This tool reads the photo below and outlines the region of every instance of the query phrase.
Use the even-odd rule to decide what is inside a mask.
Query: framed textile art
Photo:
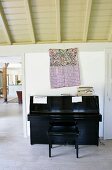
[[[68,49],[49,49],[50,63],[50,78],[51,88],[56,88],[67,87],[76,86],[80,85],[80,71],[79,66],[78,53],[78,49],[76,48],[72,48]]]

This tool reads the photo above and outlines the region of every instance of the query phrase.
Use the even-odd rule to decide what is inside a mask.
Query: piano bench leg
[[[51,157],[51,153],[52,143],[49,135],[49,141],[48,139],[49,143],[49,157]]]
[[[78,138],[77,136],[75,142],[76,152],[76,156],[78,159],[79,155],[79,149],[78,142]]]
[[[78,149],[79,151],[78,144],[78,137],[76,137],[75,142],[76,155],[77,159],[79,157],[78,154]]]
[[[49,144],[49,157],[51,157],[51,144]]]

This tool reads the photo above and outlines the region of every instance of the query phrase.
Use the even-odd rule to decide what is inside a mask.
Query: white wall
[[[28,114],[29,110],[29,99],[30,95],[60,95],[66,93],[66,94],[75,95],[76,93],[76,87],[68,87],[55,89],[51,89],[50,87],[49,68],[50,61],[48,52],[46,53],[31,53],[25,54],[25,75],[26,79],[25,83],[26,103],[26,111]],[[80,52],[79,54],[79,58],[81,74],[81,84],[84,85],[89,86],[87,85],[93,86],[95,90],[95,94],[99,96],[100,106],[100,111],[103,116],[103,105],[104,91],[105,71],[105,63],[104,52],[100,52],[102,51],[98,52]],[[103,136],[103,123],[100,123],[100,136]]]

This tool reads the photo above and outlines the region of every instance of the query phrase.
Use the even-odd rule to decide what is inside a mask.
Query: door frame
[[[25,54],[23,54],[22,59],[22,73],[23,77],[22,88],[22,100],[23,98],[22,102],[23,101],[22,105],[23,111],[23,129],[24,137],[28,137],[28,132],[27,128],[28,130],[27,125],[27,114],[26,109],[27,111],[26,106],[26,81],[25,66]]]
[[[112,93],[109,93],[108,90],[108,83],[107,85],[108,81],[108,79],[109,73],[108,75],[109,71],[109,67],[108,67],[110,63],[109,59],[110,61],[109,55],[111,55],[112,53],[112,49],[105,49],[105,87],[104,102],[104,120],[103,127],[104,125],[103,132],[104,139],[112,139],[112,128],[111,123],[108,122],[112,121],[112,110],[110,113],[110,111],[112,104]],[[109,82],[112,81],[111,79]],[[112,86],[111,89],[112,91]],[[112,71],[111,69],[110,71]],[[112,61],[112,58],[111,59]],[[112,75],[112,72],[111,73]]]

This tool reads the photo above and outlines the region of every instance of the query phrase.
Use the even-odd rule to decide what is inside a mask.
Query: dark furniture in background
[[[33,96],[30,96],[30,111],[28,115],[28,119],[30,122],[30,140],[31,144],[48,144],[48,138],[47,133],[49,125],[50,119],[55,116],[55,118],[60,119],[60,120],[63,118],[67,120],[70,119],[77,121],[77,125],[79,129],[80,133],[79,138],[79,145],[98,145],[99,143],[99,121],[103,120],[102,119],[102,117],[99,111],[99,100],[98,96],[82,96],[82,102],[72,103],[73,96],[47,96],[47,102],[48,103],[44,104],[33,103]],[[62,138],[59,142],[57,138],[55,138],[54,143],[66,143],[66,138]]]
[[[15,91],[17,92],[18,102],[20,104],[22,104],[22,91]]]

